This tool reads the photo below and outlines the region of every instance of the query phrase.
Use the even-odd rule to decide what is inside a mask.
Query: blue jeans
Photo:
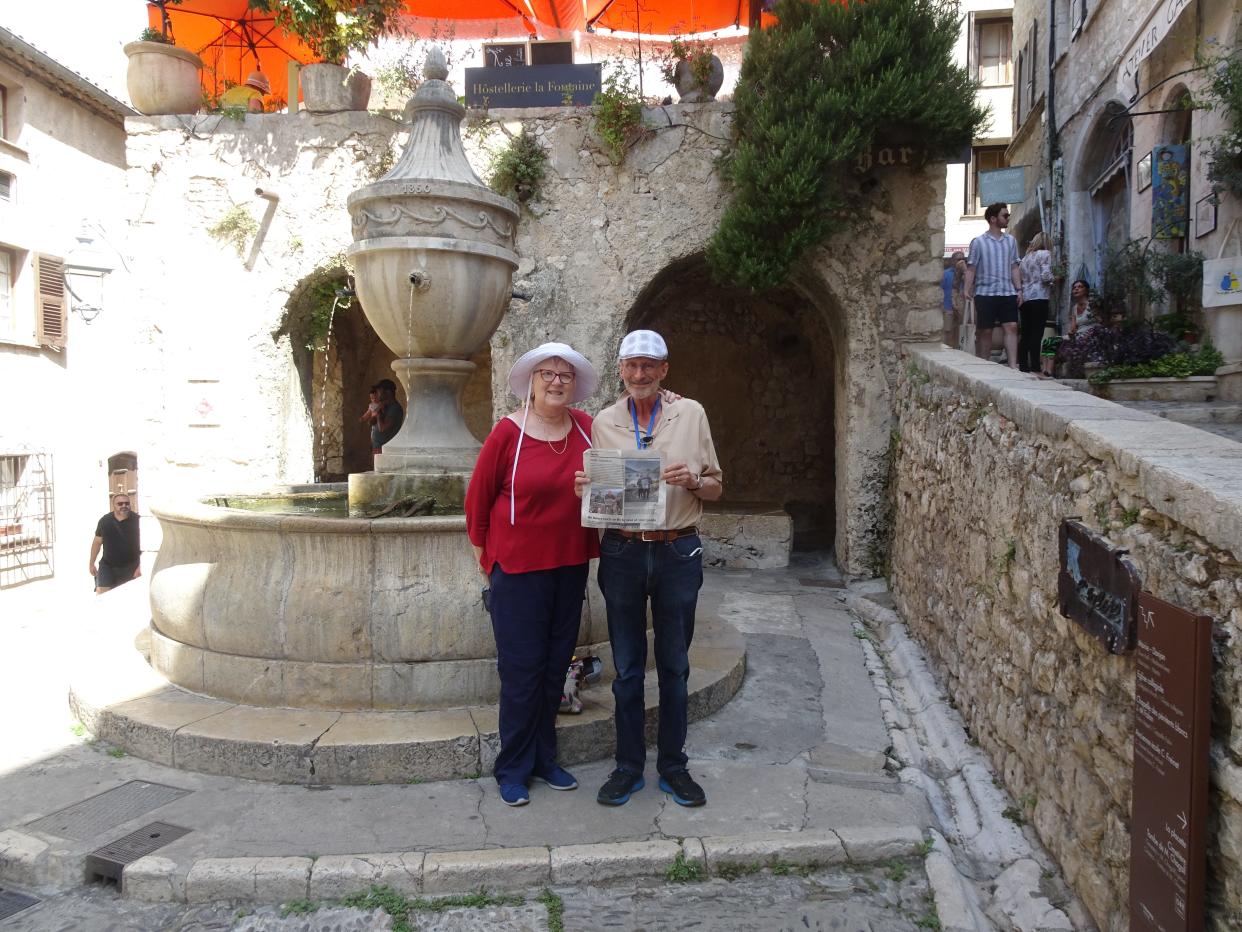
[[[546,773],[556,762],[556,718],[564,685],[579,631],[589,565],[585,564],[508,575],[496,563],[490,574],[490,611],[497,648],[497,666],[500,679],[499,724],[500,750],[493,770],[499,784],[525,784],[533,774]]]
[[[657,740],[657,770],[663,775],[687,769],[684,748],[687,726],[688,651],[693,637],[697,597],[703,581],[701,539],[695,534],[669,542],[644,542],[607,531],[602,537],[598,581],[606,603],[609,632],[616,674],[613,686],[617,742],[616,761],[618,769],[641,775],[645,767],[644,716],[644,679],[647,651],[646,624],[648,599],[653,621],[655,660],[659,683],[659,720]]]

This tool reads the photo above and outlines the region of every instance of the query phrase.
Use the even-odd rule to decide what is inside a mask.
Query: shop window
[[[1005,156],[1006,146],[990,146],[988,147],[975,147],[972,151],[972,158],[967,177],[967,185],[965,203],[963,214],[967,216],[981,216],[986,206],[979,200],[979,173],[1007,167]]]

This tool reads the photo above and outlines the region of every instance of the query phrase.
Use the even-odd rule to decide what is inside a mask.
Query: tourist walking
[[[1041,345],[1048,319],[1050,290],[1053,280],[1051,253],[1047,248],[1045,236],[1041,231],[1032,238],[1019,265],[1021,285],[1020,329],[1018,351],[1018,367],[1021,371],[1042,374],[1040,359]]]
[[[692,399],[665,400],[659,389],[669,370],[667,343],[657,332],[637,329],[623,338],[617,359],[626,394],[595,418],[591,439],[596,448],[654,450],[663,453],[662,482],[667,486],[665,519],[660,529],[640,531],[607,529],[600,540],[599,586],[604,597],[615,669],[616,768],[596,795],[601,805],[620,806],[645,785],[644,698],[648,607],[650,603],[659,694],[657,761],[660,788],[682,806],[703,806],[706,794],[688,772],[685,748],[688,707],[689,649],[693,636],[698,593],[702,583],[702,548],[698,526],[705,501],[719,500],[723,490],[722,475],[704,408]],[[580,471],[574,486],[579,497],[585,492],[590,480]]]
[[[495,636],[500,684],[499,721],[500,749],[493,770],[503,802],[514,807],[529,803],[528,783],[536,778],[556,790],[575,790],[578,782],[557,763],[555,722],[567,672],[578,637],[590,558],[598,556],[598,532],[582,527],[572,482],[590,445],[591,417],[570,406],[592,395],[599,379],[589,360],[564,343],[545,343],[520,357],[509,372],[509,387],[523,402],[522,408],[496,423],[479,453],[465,501],[467,532],[486,583],[485,594]]]
[[[382,449],[399,431],[404,421],[404,410],[395,397],[396,385],[391,379],[382,379],[373,388],[378,392],[379,412],[371,417],[371,441],[373,454],[382,453]]]
[[[984,210],[989,230],[972,240],[967,258],[964,292],[967,299],[973,299],[976,329],[976,356],[985,359],[990,359],[993,339],[992,327],[1001,326],[1008,365],[1016,369],[1018,362],[1018,332],[1019,310],[1022,300],[1017,245],[1013,236],[1005,232],[1011,214],[1006,204],[993,203]]]
[[[941,279],[943,328],[942,341],[946,346],[956,347],[955,307],[954,303],[955,291],[955,258],[957,254],[945,264]]]
[[[128,493],[113,493],[110,500],[113,509],[98,520],[90,551],[89,571],[95,582],[95,594],[101,594],[140,576],[140,539],[139,516],[131,512],[132,499]]]

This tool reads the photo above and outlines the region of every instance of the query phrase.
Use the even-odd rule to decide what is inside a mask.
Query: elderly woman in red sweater
[[[598,532],[581,526],[573,474],[582,468],[584,451],[590,447],[591,416],[570,406],[592,396],[599,379],[589,360],[564,343],[546,343],[518,358],[509,375],[509,387],[525,404],[498,422],[484,443],[471,478],[465,502],[468,535],[490,590],[488,601],[496,643],[500,681],[499,728],[501,746],[494,769],[503,802],[514,807],[529,803],[528,783],[535,778],[558,790],[575,790],[577,781],[557,764],[555,722],[566,673],[577,639],[590,559],[598,556]]]

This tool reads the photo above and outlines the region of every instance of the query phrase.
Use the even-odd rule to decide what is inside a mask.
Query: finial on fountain
[[[428,52],[424,68],[424,74],[425,80],[446,80],[448,75],[448,64],[443,50],[437,46],[432,46]]]

